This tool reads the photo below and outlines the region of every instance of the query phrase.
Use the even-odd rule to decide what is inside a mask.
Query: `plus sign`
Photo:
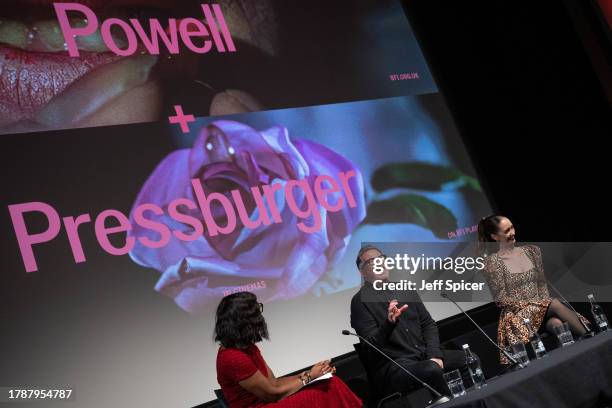
[[[182,132],[185,133],[189,132],[189,128],[188,123],[196,120],[192,114],[186,115],[184,114],[181,105],[175,105],[174,108],[175,108],[176,116],[169,116],[169,123],[174,124],[179,123],[181,128]]]

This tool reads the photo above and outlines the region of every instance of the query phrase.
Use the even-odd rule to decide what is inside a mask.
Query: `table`
[[[468,393],[440,406],[444,408],[465,407],[491,408],[530,407],[612,407],[612,330],[562,348],[550,351],[547,357],[532,361],[527,367],[489,380],[487,386],[479,390],[468,390]]]

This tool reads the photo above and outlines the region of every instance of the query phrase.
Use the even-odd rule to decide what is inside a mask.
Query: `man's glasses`
[[[259,302],[258,303],[260,310],[260,312],[263,312],[264,307],[263,303]]]

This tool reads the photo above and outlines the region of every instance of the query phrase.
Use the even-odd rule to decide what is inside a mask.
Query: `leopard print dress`
[[[534,329],[538,330],[544,321],[548,308],[552,300],[549,293],[544,275],[541,249],[533,245],[526,245],[521,247],[531,261],[533,266],[530,270],[519,273],[511,273],[504,262],[497,253],[491,255],[485,258],[485,277],[494,297],[495,302],[501,310],[497,336],[500,347],[505,348],[518,342],[527,343],[529,339],[529,332],[524,323],[525,318],[529,319]],[[500,363],[509,364],[508,360],[500,351]],[[579,315],[580,319],[586,324],[590,323],[583,316]]]

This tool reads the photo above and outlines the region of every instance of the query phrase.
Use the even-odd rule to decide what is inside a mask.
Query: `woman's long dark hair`
[[[260,306],[255,295],[250,292],[240,292],[226,296],[222,299],[217,308],[214,336],[214,340],[227,348],[245,348],[253,344],[269,338],[267,325],[261,311]]]
[[[478,231],[479,249],[480,253],[486,255],[492,252],[496,252],[499,248],[498,242],[494,240],[491,235],[498,233],[499,229],[499,225],[504,217],[500,215],[490,215],[481,219],[478,224]],[[495,251],[491,251],[493,244],[498,244],[494,246],[496,247]]]

